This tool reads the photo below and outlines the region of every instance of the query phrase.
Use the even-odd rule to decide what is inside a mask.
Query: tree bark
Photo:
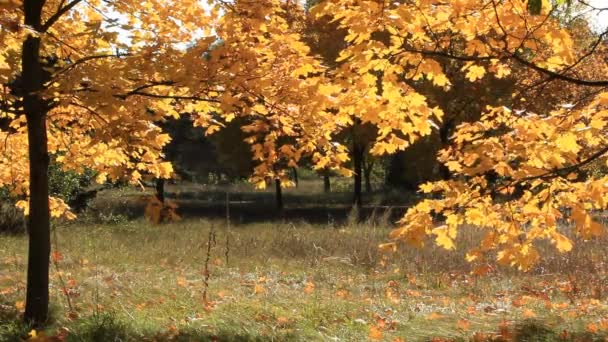
[[[358,208],[360,208],[362,204],[362,162],[364,149],[360,144],[355,141],[353,144],[353,152],[354,175],[353,194],[353,204]]]
[[[22,62],[23,104],[27,122],[29,159],[30,165],[30,191],[28,224],[29,238],[26,301],[24,319],[26,323],[36,327],[44,326],[48,317],[49,293],[50,233],[49,188],[48,168],[50,160],[49,159],[47,140],[46,118],[48,107],[41,94],[44,87],[44,73],[40,58],[41,43],[39,37],[30,34],[25,40],[22,47]],[[24,2],[25,24],[37,31],[41,31],[41,11],[45,1],[33,0]]]
[[[324,189],[324,193],[330,193],[331,191],[330,171],[329,169],[325,169],[323,173]]]
[[[155,185],[156,195],[157,199],[162,203],[166,202],[165,201],[165,190],[164,186],[165,184],[165,180],[161,178],[157,178],[156,181]]]
[[[374,165],[374,161],[372,159],[371,163],[370,161],[366,161],[363,169],[364,173],[365,189],[366,193],[369,194],[372,192],[371,175],[372,170]],[[370,158],[365,158],[368,159]]]
[[[292,167],[293,176],[296,189],[299,185],[299,181],[298,172],[296,167]]]
[[[282,189],[281,180],[277,178],[276,180],[275,178],[275,188],[276,208],[279,213],[282,213],[284,206],[283,202]]]

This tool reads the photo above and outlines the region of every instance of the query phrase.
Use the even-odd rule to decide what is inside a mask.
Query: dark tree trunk
[[[442,125],[439,131],[442,147],[446,147],[450,145],[450,140],[449,136],[454,129],[454,120],[448,120]],[[439,162],[439,172],[441,179],[445,180],[449,180],[451,177],[451,172],[445,164]]]
[[[405,171],[403,165],[403,153],[400,151],[389,157],[389,162],[386,171],[385,185],[391,187],[403,187],[402,175]]]
[[[324,193],[330,193],[331,191],[330,171],[329,169],[325,169],[323,173],[324,189]]]
[[[276,201],[276,208],[279,213],[283,212],[284,206],[283,202],[282,189],[281,180],[277,178],[276,180],[275,178],[275,187],[276,191],[275,195]]]
[[[41,96],[45,80],[40,58],[40,38],[30,34],[23,43],[22,54],[23,103],[27,122],[30,170],[30,197],[28,223],[29,239],[26,302],[24,318],[25,322],[39,328],[46,323],[48,316],[49,294],[50,230],[49,193],[49,183],[48,172],[49,162],[46,123],[47,104]],[[41,11],[45,1],[35,0],[27,0],[23,5],[25,16],[25,24],[38,31],[41,29]]]
[[[164,203],[165,199],[165,179],[159,178],[156,180],[155,186],[156,194],[157,199],[162,203]]]
[[[365,164],[364,168],[364,172],[365,190],[367,194],[371,193],[373,189],[372,190],[371,177],[371,173],[374,165],[374,161],[366,161]]]
[[[354,141],[353,145],[353,149],[352,154],[353,154],[354,174],[353,203],[357,208],[360,208],[362,204],[362,175],[363,171],[362,162],[364,149],[361,145]]]
[[[299,185],[299,181],[298,172],[296,167],[293,167],[292,169],[294,182],[296,189]]]
[[[28,219],[29,243],[27,280],[26,307],[24,318],[26,322],[36,326],[41,326],[46,322],[49,302],[49,295],[48,291],[49,279],[50,244],[50,224],[48,178],[48,170],[49,160],[47,148],[47,141],[45,117],[34,117],[28,119],[28,134],[30,161],[30,207]]]

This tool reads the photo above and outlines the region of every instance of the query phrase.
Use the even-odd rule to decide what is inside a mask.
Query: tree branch
[[[42,25],[41,32],[45,32],[57,22],[61,17],[62,16],[73,8],[81,2],[84,0],[73,0],[73,1],[62,7],[54,14]]]

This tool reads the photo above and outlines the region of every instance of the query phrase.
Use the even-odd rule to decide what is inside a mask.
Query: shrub
[[[70,203],[77,199],[78,196],[87,188],[92,184],[95,176],[94,172],[90,170],[85,170],[85,172],[81,174],[71,171],[66,171],[62,169],[61,165],[55,162],[51,162],[49,169],[49,190],[51,195],[63,199],[66,203]]]
[[[3,201],[0,205],[0,233],[16,234],[20,234],[25,233],[26,229],[26,224],[25,217],[22,211],[14,206],[14,202],[10,201],[4,201],[4,198]]]

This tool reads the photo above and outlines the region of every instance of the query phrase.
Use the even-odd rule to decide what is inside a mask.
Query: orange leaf
[[[176,282],[179,287],[185,287],[187,286],[187,282],[186,278],[182,277],[178,277]]]
[[[425,319],[429,320],[433,320],[443,318],[444,316],[436,312],[433,312],[425,317]]]
[[[256,284],[254,288],[254,294],[263,294],[265,291],[264,287],[262,285],[258,284]]]
[[[309,281],[308,283],[307,281],[305,288],[304,287],[304,292],[307,294],[312,294],[310,293],[314,292],[315,286],[315,284]]]
[[[604,331],[608,330],[608,319],[604,318],[599,320],[599,328],[603,331]]]
[[[63,260],[63,256],[62,256],[61,252],[57,251],[54,251],[52,254],[52,261],[56,263],[57,262],[59,262]]]
[[[383,334],[379,327],[373,326],[371,327],[370,328],[369,334],[368,336],[370,340],[378,341],[383,339]]]
[[[348,297],[349,296],[349,292],[347,290],[341,289],[342,290],[338,290],[335,295],[339,298],[343,298],[343,299]]]
[[[469,321],[465,319],[461,319],[457,321],[457,327],[462,330],[467,331],[470,329],[470,325],[471,325],[470,321]]]
[[[15,308],[20,311],[24,309],[25,307],[25,302],[23,301],[17,301],[15,304]]]
[[[589,323],[586,328],[586,330],[592,333],[597,333],[599,329],[598,325],[594,323]]]
[[[288,318],[284,317],[278,317],[276,321],[278,326],[286,326],[291,321]]]
[[[536,314],[530,309],[524,309],[522,313],[522,316],[525,318],[531,318],[536,317]]]

